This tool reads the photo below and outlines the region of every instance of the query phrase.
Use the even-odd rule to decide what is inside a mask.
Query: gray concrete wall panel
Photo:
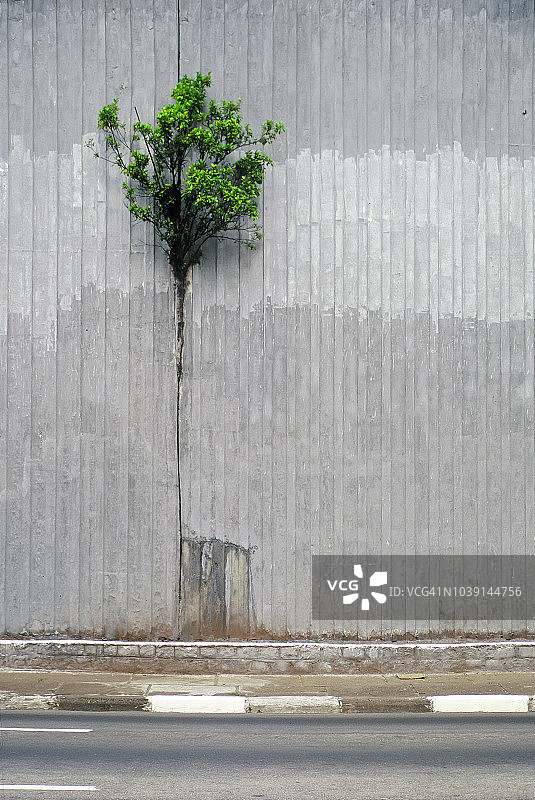
[[[533,13],[532,4],[483,2],[290,2],[235,4],[181,0],[181,72],[191,74],[215,64],[213,95],[220,97],[232,85],[243,99],[244,116],[257,123],[267,117],[285,120],[289,132],[273,148],[275,163],[264,184],[264,248],[247,257],[221,249],[211,255],[218,267],[194,274],[189,335],[201,340],[185,368],[185,380],[204,398],[230,332],[240,322],[240,359],[221,362],[222,383],[239,384],[240,408],[237,418],[230,411],[234,397],[222,396],[226,411],[207,419],[202,404],[197,418],[224,450],[214,451],[201,437],[198,464],[213,453],[225,463],[224,476],[234,481],[235,437],[248,436],[248,447],[238,448],[240,473],[249,470],[248,493],[239,493],[237,515],[248,520],[246,545],[251,549],[252,586],[258,628],[274,633],[387,633],[393,629],[416,633],[408,603],[406,619],[365,626],[318,625],[309,615],[305,596],[310,580],[310,552],[457,553],[532,552],[535,545],[528,521],[533,515],[533,195],[532,109]],[[212,530],[232,542],[236,530],[231,519],[215,510],[227,493],[214,466],[210,474],[185,474],[183,495],[202,498],[198,514],[190,514],[188,536],[207,538]],[[458,622],[459,632],[509,630],[527,623],[504,620],[499,623]],[[242,20],[240,54],[247,42],[247,86],[239,53],[229,59],[237,20]],[[198,443],[193,424],[180,452],[187,459]],[[219,327],[220,297],[225,299],[225,328]],[[239,309],[235,298],[235,269],[239,270]]]
[[[4,632],[116,635],[177,635],[177,480],[174,298],[165,257],[155,249],[151,230],[133,226],[123,203],[120,177],[83,146],[94,132],[99,108],[118,96],[123,117],[131,119],[134,103],[149,120],[168,95],[178,75],[178,26],[176,5],[165,2],[84,0],[11,0],[0,3],[0,52],[3,111],[0,115],[0,258],[5,266],[0,288],[0,435],[1,625]]]

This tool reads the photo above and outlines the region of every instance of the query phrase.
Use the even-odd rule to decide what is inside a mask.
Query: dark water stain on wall
[[[185,538],[182,545],[182,597],[180,611],[180,634],[182,639],[248,637],[255,626],[250,577],[250,561],[252,550],[214,538],[206,540]]]

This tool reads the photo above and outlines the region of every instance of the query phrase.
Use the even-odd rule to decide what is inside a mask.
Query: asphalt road
[[[461,798],[465,800],[532,800],[535,796],[535,715],[353,715],[268,717],[264,716],[199,717],[138,713],[0,712],[0,723],[0,796],[1,800],[88,798],[108,800],[298,800],[445,800]],[[1,788],[26,785],[86,787],[74,791]],[[76,731],[31,731],[27,728],[80,729]]]

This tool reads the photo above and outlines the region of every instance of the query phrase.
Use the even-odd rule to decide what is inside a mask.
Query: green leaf
[[[255,147],[268,145],[285,130],[283,123],[266,120],[257,134],[241,119],[241,101],[207,99],[207,92],[211,84],[211,74],[198,74],[194,77],[183,76],[171,92],[171,102],[158,110],[155,126],[137,119],[128,139],[125,126],[120,120],[117,99],[102,108],[98,117],[98,128],[103,132],[107,159],[116,165],[126,178],[123,187],[128,208],[134,218],[152,224],[168,255],[174,272],[181,272],[199,259],[202,246],[210,238],[220,238],[230,235],[252,250],[262,235],[257,204],[266,169],[273,162],[268,155]],[[98,158],[93,141],[87,143]]]

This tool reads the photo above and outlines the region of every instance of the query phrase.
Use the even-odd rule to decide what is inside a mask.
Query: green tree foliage
[[[211,83],[211,76],[198,73],[195,78],[182,77],[172,92],[173,102],[158,111],[155,125],[141,122],[138,113],[130,136],[120,119],[117,99],[100,110],[97,128],[103,132],[106,152],[102,157],[119,168],[124,176],[123,187],[128,208],[136,219],[152,224],[168,257],[176,285],[177,341],[177,366],[179,382],[182,373],[183,307],[187,274],[191,265],[199,262],[203,245],[210,239],[232,239],[253,249],[262,235],[257,204],[266,167],[273,163],[268,154],[253,147],[270,144],[284,129],[283,123],[266,120],[257,136],[241,119],[240,102],[223,101],[219,106],[214,100],[206,101],[206,92]],[[99,158],[94,141],[90,140],[88,145]]]
[[[125,177],[123,186],[130,213],[139,220],[152,223],[167,254],[175,277],[180,278],[191,265],[199,261],[204,243],[210,239],[234,239],[252,248],[262,236],[257,203],[266,167],[273,162],[265,152],[251,148],[271,143],[284,128],[282,124],[267,119],[257,136],[241,119],[240,102],[206,102],[206,92],[211,83],[210,75],[197,74],[195,78],[182,77],[172,93],[173,102],[159,110],[155,127],[136,119],[130,139],[120,118],[117,99],[100,110],[97,127],[104,132],[108,160],[117,165]]]

